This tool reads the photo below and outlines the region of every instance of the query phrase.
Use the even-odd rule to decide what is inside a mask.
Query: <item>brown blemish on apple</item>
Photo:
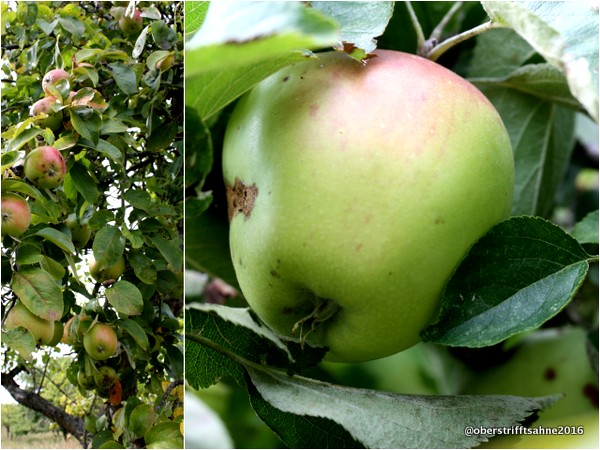
[[[556,371],[552,368],[547,368],[544,374],[544,378],[547,380],[552,380],[556,378]]]
[[[310,106],[310,116],[312,117],[316,117],[318,113],[320,106],[316,104],[314,104]]]
[[[244,213],[245,219],[249,218],[254,207],[255,200],[258,194],[258,189],[255,183],[251,185],[245,185],[237,176],[233,186],[226,184],[226,192],[228,208],[228,216],[230,222],[237,214]]]
[[[275,278],[280,278],[280,277],[277,271],[275,270],[271,270],[270,275]]]

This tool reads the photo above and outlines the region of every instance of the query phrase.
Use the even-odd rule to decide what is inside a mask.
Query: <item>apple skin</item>
[[[94,376],[94,380],[97,387],[104,388],[110,388],[114,383],[117,378],[117,374],[114,368],[107,366],[103,366],[98,369],[98,372]]]
[[[53,69],[46,73],[42,80],[42,88],[44,92],[47,96],[52,96],[53,94],[49,87],[50,85],[55,86],[63,80],[67,80],[70,84],[70,75],[65,70],[61,69]]]
[[[71,232],[71,236],[73,244],[78,248],[82,248],[86,246],[91,236],[91,231],[89,228],[88,224],[83,224],[79,221],[77,219],[73,213],[65,221],[65,223]]]
[[[1,206],[1,221],[2,219],[1,233],[2,237],[6,234],[17,237],[21,235],[29,228],[31,221],[31,210],[26,200],[18,194],[10,193],[3,193],[0,200]]]
[[[89,264],[89,268],[91,276],[98,282],[103,282],[109,280],[116,280],[124,273],[125,269],[125,264],[124,259],[122,256],[113,266],[106,267],[100,262],[92,258]]]
[[[509,137],[496,110],[474,86],[443,67],[414,55],[381,50],[364,65],[336,52],[321,54],[319,58],[294,64],[262,81],[237,104],[227,128],[223,153],[223,170],[230,212],[230,248],[235,271],[244,296],[260,318],[276,332],[330,348],[325,359],[340,362],[355,362],[379,358],[404,350],[420,341],[419,331],[436,317],[443,286],[474,241],[510,214],[514,186],[514,165]]]
[[[54,324],[54,333],[52,338],[49,343],[48,341],[48,346],[55,347],[61,340],[64,334],[64,326],[62,322],[60,321],[55,321]]]
[[[582,448],[595,449],[599,448],[599,414],[597,410],[585,413],[544,422],[545,423],[537,422],[533,424],[532,428],[539,426],[552,428],[569,427],[572,434],[554,435],[507,435],[494,437],[488,442],[481,445],[476,448],[528,449],[530,448],[549,449],[561,448],[568,449],[575,449]],[[583,434],[574,434],[573,430],[577,431],[578,427],[583,427]]]
[[[78,373],[77,377],[78,383],[83,389],[88,390],[93,389],[95,386],[95,378],[87,375],[84,370],[80,370]]]
[[[8,330],[21,326],[27,329],[35,338],[36,344],[41,345],[48,345],[52,340],[54,335],[55,327],[54,322],[43,319],[33,314],[23,303],[16,303],[12,309],[9,312],[6,319],[5,326]]]
[[[586,331],[580,328],[572,327],[557,329],[549,329],[538,332],[525,339],[516,349],[514,355],[502,365],[474,373],[470,380],[465,385],[464,394],[502,395],[514,395],[531,397],[551,395],[561,393],[566,395],[550,407],[540,413],[540,420],[551,420],[597,410],[598,394],[598,379],[589,362],[586,350]]]
[[[119,27],[121,31],[129,35],[134,35],[138,34],[141,30],[143,26],[143,20],[141,16],[141,12],[137,9],[135,9],[132,18],[124,15],[118,20]]]
[[[62,110],[55,112],[52,109],[53,104],[60,103],[56,97],[50,96],[39,100],[32,105],[30,109],[30,116],[36,117],[36,124],[42,128],[49,128],[54,132],[58,131],[62,125],[63,115]],[[38,117],[42,113],[47,115],[43,117]]]
[[[36,185],[39,187],[52,189],[62,184],[66,173],[66,164],[64,159],[60,152],[55,148],[50,146],[41,146],[31,151],[27,156],[25,160],[24,167],[25,176]]]
[[[85,350],[90,357],[96,360],[105,360],[113,356],[117,349],[118,340],[115,332],[111,326],[103,323],[97,323],[87,331],[83,338],[83,343]]]

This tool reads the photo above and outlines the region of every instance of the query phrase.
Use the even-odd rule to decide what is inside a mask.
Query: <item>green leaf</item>
[[[324,13],[325,15],[334,19],[340,24],[340,41],[336,44],[339,49],[343,48],[343,43],[350,43],[363,51],[358,54],[357,59],[361,60],[369,53],[373,52],[376,48],[377,42],[375,38],[383,34],[392,16],[394,8],[394,2],[384,1],[346,2],[318,1],[309,2],[312,7]]]
[[[149,346],[148,338],[144,330],[138,323],[133,320],[129,319],[120,319],[115,323],[130,335],[143,350],[148,350]]]
[[[163,50],[169,50],[177,45],[177,33],[169,26],[162,20],[152,22],[151,27],[151,31],[154,42],[157,46]]]
[[[599,211],[597,210],[590,213],[579,222],[575,226],[571,235],[581,244],[599,244]]]
[[[152,244],[156,247],[167,262],[170,268],[174,272],[178,272],[182,270],[183,260],[183,253],[178,240],[167,240],[155,235],[150,237]]]
[[[17,351],[22,357],[28,361],[32,359],[32,354],[36,348],[36,341],[34,336],[27,330],[24,327],[20,326],[8,331],[2,331],[1,336],[2,344]]]
[[[511,27],[549,62],[562,70],[567,78],[571,92],[584,106],[590,115],[598,122],[598,67],[599,63],[598,16],[598,9],[588,2],[515,2],[485,1],[481,2],[489,16],[494,20]]]
[[[186,200],[185,237],[185,248],[186,268],[207,273],[222,279],[230,285],[239,288],[230,254],[228,224],[226,215],[216,214],[209,210],[199,215],[192,216],[187,208],[188,203]]]
[[[41,318],[52,321],[57,321],[62,317],[63,311],[63,295],[59,286],[48,272],[38,268],[27,268],[14,273],[11,282],[11,287],[13,291],[30,311]]]
[[[344,387],[270,370],[258,370],[253,367],[246,367],[255,390],[251,399],[254,404],[258,395],[273,408],[264,412],[262,419],[273,428],[290,448],[310,448],[314,442],[327,443],[331,433],[329,425],[333,422],[340,426],[333,432],[338,433],[342,426],[352,438],[366,448],[471,448],[486,440],[491,435],[465,433],[465,428],[474,424],[478,427],[510,427],[520,425],[524,420],[556,401],[556,397],[527,398],[510,396],[435,396],[403,395],[364,389]],[[300,433],[296,428],[296,420],[308,422]],[[348,440],[343,436],[343,442]]]
[[[146,211],[149,209],[152,204],[152,199],[148,191],[137,189],[129,189],[122,197],[132,206],[139,209]]]
[[[1,181],[1,190],[4,192],[12,191],[10,192],[18,192],[27,196],[32,197],[36,199],[46,199],[43,195],[37,188],[30,184],[21,180],[6,179]]]
[[[35,235],[40,236],[49,241],[53,243],[66,253],[71,254],[75,253],[75,248],[70,238],[66,234],[59,231],[50,227],[46,227],[36,232]]]
[[[95,203],[98,197],[99,193],[97,186],[97,182],[90,176],[87,169],[83,164],[75,163],[69,170],[66,176],[71,178],[73,184],[77,190],[83,197],[85,200],[91,204]]]
[[[231,3],[211,2],[206,18],[201,28],[186,44],[186,104],[197,109],[201,118],[206,119],[242,94],[258,82],[291,62],[303,59],[304,55],[298,51],[327,47],[339,41],[336,23],[312,8],[308,8],[297,2],[253,2]]]
[[[15,262],[19,265],[29,265],[39,263],[43,258],[40,247],[30,244],[20,245],[16,258]]]
[[[185,32],[186,36],[190,35],[198,30],[204,22],[210,3],[209,1],[194,1],[192,2],[185,2]]]
[[[243,383],[243,373],[238,362],[249,361],[259,364],[263,363],[293,371],[316,364],[325,355],[325,349],[316,349],[305,345],[303,350],[298,342],[284,342],[267,327],[258,323],[246,308],[234,308],[209,304],[193,305],[186,307],[185,320],[186,339],[185,348],[185,361],[186,381],[196,389],[209,387],[224,376],[232,375],[239,383]],[[225,355],[238,355],[232,359],[222,357]]]
[[[87,139],[93,143],[97,143],[99,140],[99,131],[102,126],[102,120],[98,112],[87,108],[80,108],[78,109],[70,109],[70,119],[72,124],[75,129],[83,138]]]
[[[115,62],[108,65],[112,70],[112,74],[115,81],[120,90],[124,93],[128,95],[132,95],[137,93],[137,77],[131,66],[120,62]]]
[[[146,432],[144,436],[144,440],[147,444],[151,444],[157,442],[173,439],[177,439],[181,438],[180,427],[178,423],[172,422],[164,422],[166,423],[161,423],[152,427]]]
[[[6,152],[17,150],[27,143],[29,141],[39,135],[43,131],[38,128],[29,128],[22,131],[9,141],[6,147]]]
[[[113,284],[110,288],[106,289],[106,297],[110,305],[114,307],[120,314],[133,315],[138,315],[142,313],[143,307],[143,298],[141,293],[137,287],[128,281],[121,280]]]
[[[157,280],[157,271],[151,259],[147,257],[144,253],[136,251],[131,251],[128,256],[128,261],[133,269],[136,276],[143,282],[150,285],[155,284]]]
[[[103,227],[96,233],[92,247],[95,260],[107,267],[117,263],[123,254],[125,247],[125,239],[117,226],[107,225]]]
[[[461,263],[445,288],[439,320],[421,332],[423,340],[455,346],[478,347],[493,345],[513,335],[537,328],[562,310],[573,297],[587,274],[589,256],[575,240],[556,225],[540,218],[530,217],[514,217],[498,224],[475,244]]]

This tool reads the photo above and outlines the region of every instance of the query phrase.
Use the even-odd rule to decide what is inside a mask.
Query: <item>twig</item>
[[[434,47],[426,54],[426,57],[432,61],[436,61],[441,55],[454,46],[460,43],[491,29],[504,27],[504,25],[491,21],[489,21],[474,28],[447,39]]]

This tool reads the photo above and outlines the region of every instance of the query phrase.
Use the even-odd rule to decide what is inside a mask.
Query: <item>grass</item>
[[[17,436],[13,436],[9,439],[3,426],[2,430],[1,449],[34,449],[38,448],[51,449],[75,449],[82,448],[81,444],[74,438],[70,434],[65,441],[62,433],[58,434],[50,432],[40,433],[31,433]]]

